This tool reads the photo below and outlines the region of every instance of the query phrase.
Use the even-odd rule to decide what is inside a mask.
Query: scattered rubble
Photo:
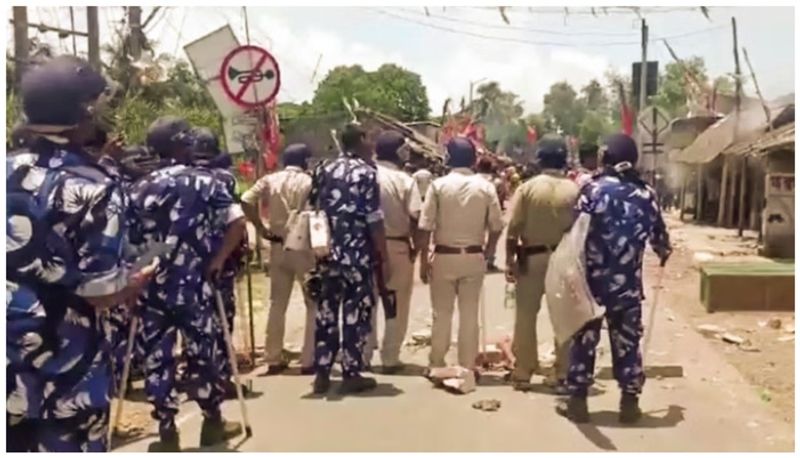
[[[745,339],[734,334],[728,333],[726,333],[721,336],[721,340],[725,342],[734,344],[739,345],[745,343]]]
[[[479,400],[472,404],[472,407],[475,409],[490,412],[496,411],[500,409],[501,405],[501,401],[494,399],[486,399],[484,400]]]
[[[704,335],[702,336],[715,338],[725,332],[725,329],[719,326],[711,324],[702,324],[697,327],[697,331]]]
[[[411,337],[411,341],[409,343],[410,346],[431,346],[431,334],[430,330],[422,330],[424,331],[419,331],[412,333]]]
[[[782,336],[777,339],[780,342],[792,342],[795,340],[794,335],[788,335],[786,336]]]
[[[770,318],[767,322],[767,325],[771,328],[776,330],[781,328],[782,326],[782,321],[778,318],[772,317],[774,318]]]
[[[474,391],[476,387],[475,375],[473,371],[459,366],[453,366],[441,368],[431,368],[428,374],[428,378],[438,387],[442,387],[452,392],[460,394],[465,394]]]

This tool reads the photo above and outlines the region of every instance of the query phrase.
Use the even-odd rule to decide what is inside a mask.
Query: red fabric
[[[255,168],[253,164],[249,161],[242,161],[238,167],[238,171],[241,176],[247,181],[254,181],[255,175]]]
[[[623,104],[621,111],[621,118],[622,132],[630,137],[633,133],[633,114],[631,109],[627,104]]]
[[[527,139],[528,143],[532,145],[536,143],[538,139],[538,134],[536,130],[535,126],[528,126],[527,129]]]
[[[262,153],[262,159],[267,172],[275,170],[277,168],[280,145],[280,134],[277,107],[276,101],[274,101],[266,107],[265,114],[265,119],[263,135],[263,141],[264,149]]]

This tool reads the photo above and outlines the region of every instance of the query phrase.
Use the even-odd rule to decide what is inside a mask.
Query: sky
[[[267,48],[276,58],[281,68],[282,84],[277,101],[298,103],[311,98],[318,82],[335,66],[358,64],[371,71],[385,63],[395,63],[422,76],[433,113],[439,113],[446,97],[457,102],[468,95],[471,81],[496,80],[503,89],[519,94],[527,113],[540,112],[549,85],[565,80],[578,88],[594,78],[601,80],[608,69],[629,75],[632,62],[641,60],[640,22],[636,14],[611,12],[604,16],[599,6],[594,17],[586,7],[572,7],[566,16],[563,8],[513,7],[506,14],[511,25],[506,25],[496,8],[466,7],[428,7],[428,13],[420,6],[398,7],[377,6],[373,7],[247,7],[251,43]],[[794,92],[794,10],[790,7],[709,7],[710,20],[690,7],[666,7],[643,11],[649,27],[648,60],[658,60],[661,69],[672,60],[661,39],[665,37],[681,59],[696,55],[704,58],[711,77],[734,72],[731,16],[736,16],[739,45],[747,49],[763,94],[768,100]],[[169,7],[157,14],[145,33],[158,43],[158,51],[186,58],[181,47],[229,22],[240,42],[246,42],[242,7]],[[29,21],[69,28],[68,7],[29,7]],[[101,44],[108,41],[124,14],[122,7],[100,8]],[[50,32],[47,37],[61,52],[72,52],[72,38],[59,40]],[[85,30],[85,7],[75,7],[75,28]],[[756,95],[750,81],[744,86],[745,94]],[[85,51],[85,40],[78,38],[78,52]],[[152,7],[143,7],[143,17],[147,17]],[[746,62],[741,58],[742,72],[747,72]],[[42,35],[33,28],[30,36]],[[9,49],[13,34],[9,29]]]

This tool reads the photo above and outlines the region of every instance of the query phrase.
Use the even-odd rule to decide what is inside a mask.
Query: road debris
[[[475,409],[487,412],[491,412],[499,410],[501,406],[501,401],[494,399],[483,399],[485,400],[480,400],[473,403],[472,406]]]
[[[410,346],[431,346],[431,330],[423,330],[423,331],[419,331],[412,333],[411,337]]]
[[[722,341],[738,345],[745,343],[745,339],[734,334],[729,333],[725,333],[720,337]]]
[[[745,341],[745,342],[741,344],[738,348],[742,351],[747,352],[760,352],[760,349],[754,345],[749,341]]]
[[[794,324],[788,324],[783,327],[783,331],[786,333],[793,334],[795,333],[795,328]]]
[[[777,339],[780,342],[792,342],[795,340],[794,335],[789,335],[787,336],[782,336]]]
[[[716,338],[720,335],[725,332],[725,329],[713,324],[702,324],[697,327],[697,331],[703,335],[703,336],[708,337]]]
[[[767,321],[767,325],[772,329],[779,330],[782,326],[782,322],[779,318],[773,317]]]
[[[475,375],[473,371],[459,366],[453,366],[441,368],[432,368],[428,374],[428,378],[438,387],[442,387],[452,392],[460,394],[465,394],[474,391],[476,387]]]

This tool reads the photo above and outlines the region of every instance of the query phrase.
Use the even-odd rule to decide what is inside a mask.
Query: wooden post
[[[97,70],[101,70],[100,50],[99,39],[99,32],[98,11],[96,6],[87,6],[87,22],[88,44],[88,59],[90,64]]]
[[[740,124],[741,112],[741,96],[742,88],[741,73],[738,46],[737,26],[735,17],[731,18],[733,37],[733,49],[735,65],[736,92],[735,93],[735,119],[733,139],[734,145],[738,140],[738,136]],[[730,204],[730,213],[728,216],[729,225],[733,224],[733,215],[736,190],[732,185]],[[739,191],[743,193],[745,184],[746,165],[742,165],[742,175],[739,177],[740,183]],[[744,200],[744,195],[741,195],[739,199],[741,205]],[[739,235],[742,236],[741,223],[739,224]],[[740,207],[739,214],[740,218],[743,214],[743,209]],[[735,181],[730,182],[733,186]]]
[[[77,49],[75,29],[74,11],[74,7],[70,6],[69,8],[70,20],[70,26],[72,33],[72,39],[73,55],[77,57]]]
[[[760,100],[763,109],[765,113],[767,124],[768,124],[767,128],[768,132],[772,127],[771,113],[769,108],[761,92],[760,87],[758,83],[751,63],[747,51],[743,46],[743,54],[755,87],[756,92]]]
[[[643,156],[643,137],[640,126],[638,126],[638,118],[645,108],[647,97],[646,99],[647,56],[648,28],[645,19],[642,19],[641,30],[641,47],[642,55],[639,86],[640,87],[639,100],[639,104],[634,123],[635,129],[641,133],[636,137],[638,150]],[[636,84],[636,82],[631,83]]]
[[[24,6],[14,6],[12,10],[14,22],[14,37],[15,79],[17,85],[20,82],[28,61],[29,55],[28,25],[27,14],[27,8]]]
[[[685,208],[685,201],[686,189],[689,178],[689,172],[688,167],[681,166],[682,173],[681,188],[679,199],[680,211],[680,219],[682,222],[684,218]]]
[[[734,223],[736,197],[737,193],[737,182],[739,179],[739,172],[735,158],[731,158],[729,162],[730,162],[729,172],[730,174],[728,186],[729,187],[728,194],[728,200],[726,204],[725,221],[725,227],[733,227]]]
[[[697,179],[697,186],[695,208],[695,220],[699,222],[702,220],[703,212],[703,191],[704,169],[703,164],[698,164]]]
[[[739,194],[738,230],[738,235],[742,237],[745,223],[745,199],[747,187],[747,181],[748,163],[746,155],[742,161]]]
[[[727,203],[729,170],[729,162],[727,157],[723,155],[723,166],[719,197],[719,204],[717,218],[717,226],[723,226],[725,221],[725,207]]]
[[[128,17],[130,28],[130,47],[131,55],[136,62],[141,58],[142,49],[141,34],[141,14],[142,12],[141,7],[135,6],[130,6],[128,9]]]

